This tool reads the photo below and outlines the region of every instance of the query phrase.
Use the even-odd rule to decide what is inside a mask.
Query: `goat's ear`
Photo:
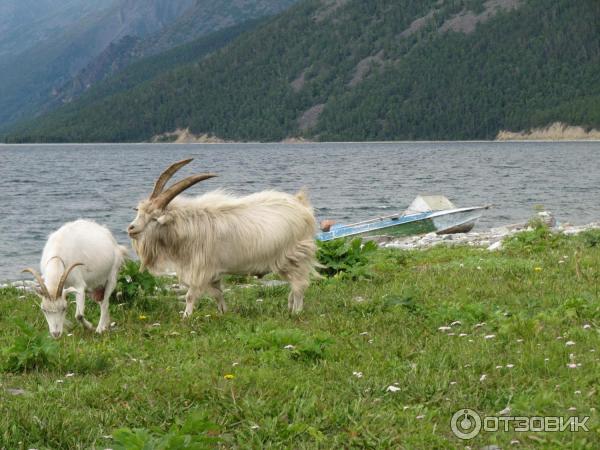
[[[78,291],[77,289],[73,287],[70,287],[63,290],[63,295],[65,298],[68,294],[73,293],[77,293]]]
[[[156,219],[157,222],[162,225],[170,223],[172,221],[172,217],[171,217],[167,214],[163,214]]]

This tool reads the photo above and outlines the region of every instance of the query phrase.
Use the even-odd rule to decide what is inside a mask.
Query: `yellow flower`
[[[540,267],[536,267],[533,269],[537,272],[543,271],[542,270],[542,268]]]
[[[236,377],[232,374],[225,374],[224,377],[224,379],[229,380],[231,380],[235,378]]]
[[[141,320],[146,320],[147,318],[148,317],[144,315],[140,315],[139,318]]]

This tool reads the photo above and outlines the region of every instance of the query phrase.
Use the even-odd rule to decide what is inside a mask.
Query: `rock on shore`
[[[424,235],[407,237],[400,239],[393,239],[382,236],[375,239],[381,247],[402,249],[406,250],[419,249],[427,249],[439,244],[452,245],[466,245],[476,247],[484,247],[491,251],[502,249],[502,240],[519,232],[531,229],[527,224],[514,224],[490,229],[486,231],[479,231],[464,233],[442,235],[438,235],[434,232]],[[575,235],[584,231],[595,229],[600,229],[600,222],[594,222],[586,225],[578,226],[567,224],[552,228],[554,231],[562,233],[566,235]]]

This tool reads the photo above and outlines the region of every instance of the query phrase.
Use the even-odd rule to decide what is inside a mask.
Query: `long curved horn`
[[[175,173],[194,159],[190,158],[188,159],[182,160],[175,163],[170,166],[160,175],[155,184],[154,189],[151,195],[150,194],[150,199],[154,199],[161,194],[165,186]]]
[[[62,291],[65,283],[70,273],[75,267],[85,265],[82,263],[74,263],[64,272],[58,284],[55,298],[59,298],[62,294]]]
[[[190,187],[204,180],[218,176],[212,173],[206,173],[204,174],[199,174],[188,177],[176,183],[160,194],[160,195],[153,199],[153,206],[158,209],[163,209],[179,194]]]
[[[40,274],[32,268],[27,268],[22,270],[22,273],[28,272],[32,274],[35,278],[40,286],[40,290],[41,290],[43,296],[49,299],[51,298],[51,297],[45,284]]]

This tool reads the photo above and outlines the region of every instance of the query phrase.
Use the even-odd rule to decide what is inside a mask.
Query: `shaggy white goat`
[[[40,285],[41,308],[46,318],[52,336],[59,337],[62,333],[66,315],[67,305],[66,295],[72,292],[76,294],[76,318],[86,329],[93,329],[93,325],[84,318],[85,300],[85,290],[89,291],[93,299],[100,304],[101,316],[95,332],[101,333],[107,329],[110,323],[109,310],[109,298],[116,285],[118,271],[128,253],[125,247],[118,245],[112,234],[107,228],[89,220],[80,219],[65,224],[49,236],[41,257],[40,268],[44,278],[31,267],[24,270],[33,274]]]
[[[199,174],[184,179],[163,191],[166,184],[175,172],[193,159],[187,159],[174,164],[161,174],[149,199],[139,202],[137,216],[127,229],[143,266],[155,273],[174,268],[180,280],[188,286],[184,318],[192,314],[196,300],[204,293],[216,298],[220,313],[227,311],[219,280],[225,274],[260,274],[275,272],[290,282],[291,290],[288,299],[288,308],[295,313],[302,311],[304,293],[316,264],[314,235],[316,226],[312,208],[303,192],[294,195],[273,191],[265,191],[242,197],[236,197],[221,191],[215,191],[196,197],[175,197],[182,191],[203,180],[216,176],[212,174]]]

